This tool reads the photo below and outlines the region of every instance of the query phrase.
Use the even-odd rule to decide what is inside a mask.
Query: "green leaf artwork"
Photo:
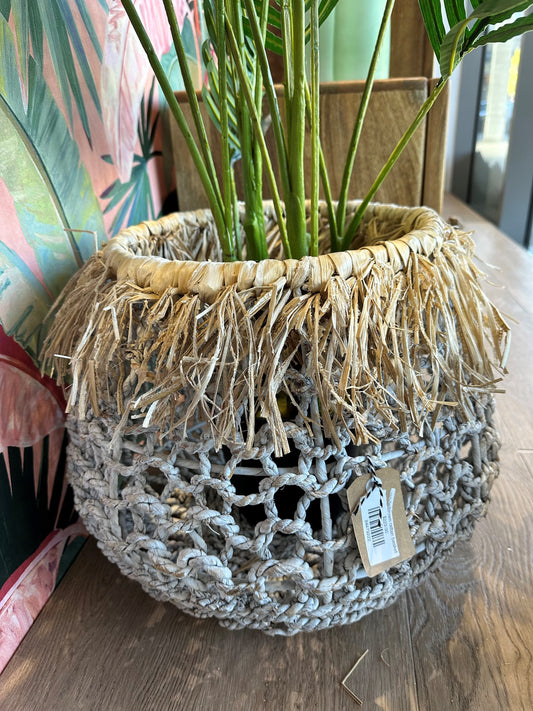
[[[6,20],[13,19],[19,57],[28,58],[20,64],[23,85],[26,86],[29,74],[29,59],[31,55],[41,71],[43,67],[44,47],[45,42],[54,68],[58,84],[71,126],[73,122],[73,100],[89,143],[91,139],[88,116],[79,76],[80,74],[97,111],[101,117],[101,107],[96,84],[94,80],[88,58],[72,10],[72,3],[68,0],[18,0],[12,1],[2,0],[0,11]],[[84,2],[75,0],[86,33],[100,62],[102,58],[102,52],[93,23]]]
[[[6,333],[13,336],[35,359],[43,336],[43,321],[45,313],[68,279],[95,250],[95,234],[100,242],[104,236],[102,213],[88,174],[81,162],[78,147],[71,137],[67,125],[35,61],[29,56],[28,64],[27,100],[25,104],[17,67],[14,37],[5,19],[0,17],[0,54],[2,58],[0,77],[0,178],[12,199],[21,230],[42,276],[40,281],[7,244],[3,244],[0,253],[0,322]],[[71,232],[79,228],[86,232]]]
[[[156,219],[148,171],[148,164],[154,158],[161,155],[160,151],[153,150],[154,135],[160,114],[154,114],[153,107],[153,98],[155,82],[153,82],[147,101],[143,98],[141,104],[138,131],[141,153],[134,156],[133,166],[129,180],[124,183],[117,179],[102,193],[101,198],[109,201],[104,210],[105,214],[118,207],[111,226],[111,231],[115,232],[126,224],[136,224],[145,219]],[[110,156],[104,154],[103,160],[111,162]]]

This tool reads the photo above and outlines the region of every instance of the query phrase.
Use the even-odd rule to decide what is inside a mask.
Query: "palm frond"
[[[159,118],[159,114],[154,112],[153,101],[155,82],[153,82],[147,99],[142,97],[138,129],[138,135],[141,153],[134,156],[133,167],[128,181],[122,182],[118,179],[105,189],[100,197],[109,201],[104,210],[105,215],[117,208],[110,229],[114,232],[127,224],[137,224],[143,220],[156,218],[149,179],[148,170],[149,162],[155,158],[161,156],[161,152],[153,149],[155,131]],[[103,155],[102,159],[107,162],[112,162],[111,156]]]
[[[440,46],[446,34],[443,18],[440,0],[436,2],[433,0],[419,0],[419,4],[427,33],[434,52],[438,60],[440,60]]]
[[[85,100],[82,90],[81,78],[100,117],[101,109],[98,92],[85,48],[69,0],[48,0],[44,3],[33,0],[0,0],[0,12],[7,21],[12,17],[15,25],[23,84],[27,85],[30,56],[35,61],[42,72],[43,66],[44,46],[46,42],[54,69],[63,101],[68,115],[70,125],[73,125],[73,100],[89,143],[91,143],[91,134]],[[94,48],[98,58],[102,59],[102,50],[85,2],[76,0],[76,5],[81,18],[84,32]]]
[[[505,42],[528,31],[533,31],[533,15],[517,18],[514,22],[504,24],[499,27],[489,31],[480,37],[472,44],[472,48],[495,42]]]
[[[5,248],[0,254],[0,292],[2,323],[5,331],[14,337],[36,358],[43,329],[43,313],[47,308],[47,301],[41,299],[43,288],[49,299],[55,297],[76,270],[94,251],[94,231],[101,241],[105,234],[101,210],[88,174],[80,159],[79,150],[35,60],[29,56],[26,97],[22,92],[17,62],[15,43],[11,29],[4,18],[0,16],[0,117],[3,125],[0,134],[0,174],[13,200],[17,214],[21,240],[25,239],[42,276],[42,284],[27,270],[22,270]],[[89,231],[75,238],[71,230],[81,227]]]
[[[8,20],[10,15],[11,9],[11,0],[0,0],[0,14],[7,20]]]
[[[487,27],[500,24],[510,19],[514,15],[527,9],[533,4],[531,1],[517,0],[483,0],[471,13],[455,24],[451,25],[450,30],[441,41],[439,58],[441,74],[443,78],[447,79],[466,54],[476,46],[484,43],[481,39],[482,35]],[[515,21],[512,37],[532,29],[528,23],[517,24]],[[492,36],[496,38],[490,41],[506,41],[497,37],[505,37],[509,30]],[[430,4],[435,5],[435,0]]]
[[[487,28],[509,20],[513,15],[529,8],[533,3],[529,0],[478,0],[468,3],[464,0],[427,0],[418,0],[428,36],[440,66],[442,77],[446,80],[465,55],[475,47],[492,42],[503,42],[531,29],[529,21],[521,18],[501,29],[497,28],[488,34],[484,34]]]
[[[279,7],[279,3],[270,3],[268,13],[268,20],[266,40],[266,48],[278,54],[283,54],[283,47],[281,37],[282,21]],[[335,8],[340,0],[321,0],[319,7],[319,25],[323,23]],[[266,1],[267,5],[269,0],[253,0],[258,14],[260,17],[262,7]],[[251,36],[251,30],[247,16],[243,15],[243,25],[245,33]],[[305,34],[306,42],[310,41],[311,28],[309,22],[306,27]],[[305,0],[306,13],[310,10],[311,4],[311,0]]]
[[[202,55],[208,81],[202,88],[202,97],[210,118],[217,129],[221,131],[221,112],[218,68],[212,56],[212,44],[210,39],[205,41],[202,48]],[[237,100],[236,94],[237,83],[231,69],[233,68],[229,64],[226,68],[226,104],[228,116],[228,135],[230,146],[231,160],[233,164],[242,157],[236,108]]]

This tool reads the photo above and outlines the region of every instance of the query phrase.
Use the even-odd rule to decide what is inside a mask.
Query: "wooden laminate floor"
[[[456,200],[447,197],[444,216],[458,216],[466,229],[477,229],[478,254],[487,262],[501,268],[490,276],[507,288],[487,288],[502,310],[516,320],[505,395],[498,397],[497,419],[502,439],[501,470],[487,518],[479,523],[471,542],[458,545],[439,571],[418,588],[405,594],[392,606],[350,626],[287,638],[271,638],[255,631],[229,632],[209,620],[196,620],[150,598],[134,583],[126,579],[88,542],[0,678],[0,711],[151,711],[346,710],[359,708],[357,702],[342,689],[340,681],[364,652],[369,650],[348,681],[366,710],[403,711],[492,710],[519,711],[533,708],[533,259]]]

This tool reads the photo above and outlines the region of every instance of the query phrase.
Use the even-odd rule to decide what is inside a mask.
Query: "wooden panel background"
[[[423,78],[376,81],[361,138],[360,149],[357,155],[349,193],[350,198],[359,198],[364,196],[394,147],[414,117],[427,95],[429,82]],[[431,125],[431,141],[427,143],[426,121],[420,127],[379,191],[375,200],[407,205],[418,205],[424,202],[438,211],[441,205],[443,180],[442,171],[444,163],[444,124],[441,113],[434,116]],[[323,84],[321,90],[321,139],[334,199],[338,196],[344,167],[344,162],[364,84],[358,81]],[[172,136],[177,182],[178,201],[181,211],[207,206],[205,194],[181,135],[173,125]],[[214,146],[215,163],[220,171],[220,141],[218,131],[206,116],[207,112],[203,109],[210,144]],[[177,94],[186,115],[190,120],[190,111],[184,94]],[[268,145],[273,146],[272,129],[267,134]],[[429,159],[432,168],[429,172],[425,169]],[[270,195],[265,188],[265,198]],[[444,97],[441,106],[446,106]]]
[[[434,209],[438,212],[442,211],[445,179],[445,163],[446,135],[448,112],[449,86],[447,83],[426,118],[426,144],[424,166],[424,174],[422,194],[422,203]],[[437,79],[430,79],[429,84],[430,91],[435,87]]]
[[[391,19],[390,77],[405,77],[422,76],[430,78],[434,76],[433,70],[434,54],[425,29],[419,6],[418,0],[396,0]]]

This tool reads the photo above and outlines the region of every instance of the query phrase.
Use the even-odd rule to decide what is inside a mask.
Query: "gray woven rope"
[[[381,442],[353,448],[347,432],[339,432],[342,448],[318,440],[304,428],[287,424],[288,433],[299,453],[287,463],[273,456],[273,443],[266,426],[257,433],[257,462],[243,461],[236,449],[216,454],[200,433],[196,442],[159,441],[157,430],[134,428],[120,439],[120,453],[109,451],[109,442],[120,417],[111,409],[95,418],[90,412],[83,422],[69,415],[68,469],[78,511],[106,556],[157,600],[168,601],[196,617],[216,617],[228,628],[248,627],[285,635],[354,622],[364,615],[392,603],[403,590],[420,582],[454,544],[471,536],[475,522],[485,513],[493,480],[498,475],[498,439],[493,426],[493,400],[487,396],[475,404],[476,422],[458,424],[452,412],[442,412],[435,429],[425,428],[422,437],[412,430],[400,435],[377,421],[374,428]],[[346,486],[357,476],[366,473],[371,463],[374,467],[393,466],[401,472],[403,495],[409,524],[417,552],[413,558],[371,579],[366,576],[354,537],[346,497]]]
[[[265,204],[272,260],[220,264],[211,215],[205,211],[173,215],[123,231],[81,269],[60,296],[44,357],[65,382],[70,377],[68,470],[80,514],[108,557],[158,599],[167,600],[200,617],[214,616],[230,627],[248,626],[283,635],[350,622],[393,601],[402,590],[419,581],[457,540],[470,536],[475,522],[484,512],[497,467],[498,440],[492,422],[493,398],[509,346],[508,327],[480,288],[481,273],[474,263],[471,237],[447,225],[431,210],[372,205],[348,252],[328,255],[327,210],[321,209],[320,257],[284,261],[271,205]],[[371,579],[366,576],[354,538],[345,491],[355,478],[386,465],[399,470],[407,518],[417,551],[415,557]]]

